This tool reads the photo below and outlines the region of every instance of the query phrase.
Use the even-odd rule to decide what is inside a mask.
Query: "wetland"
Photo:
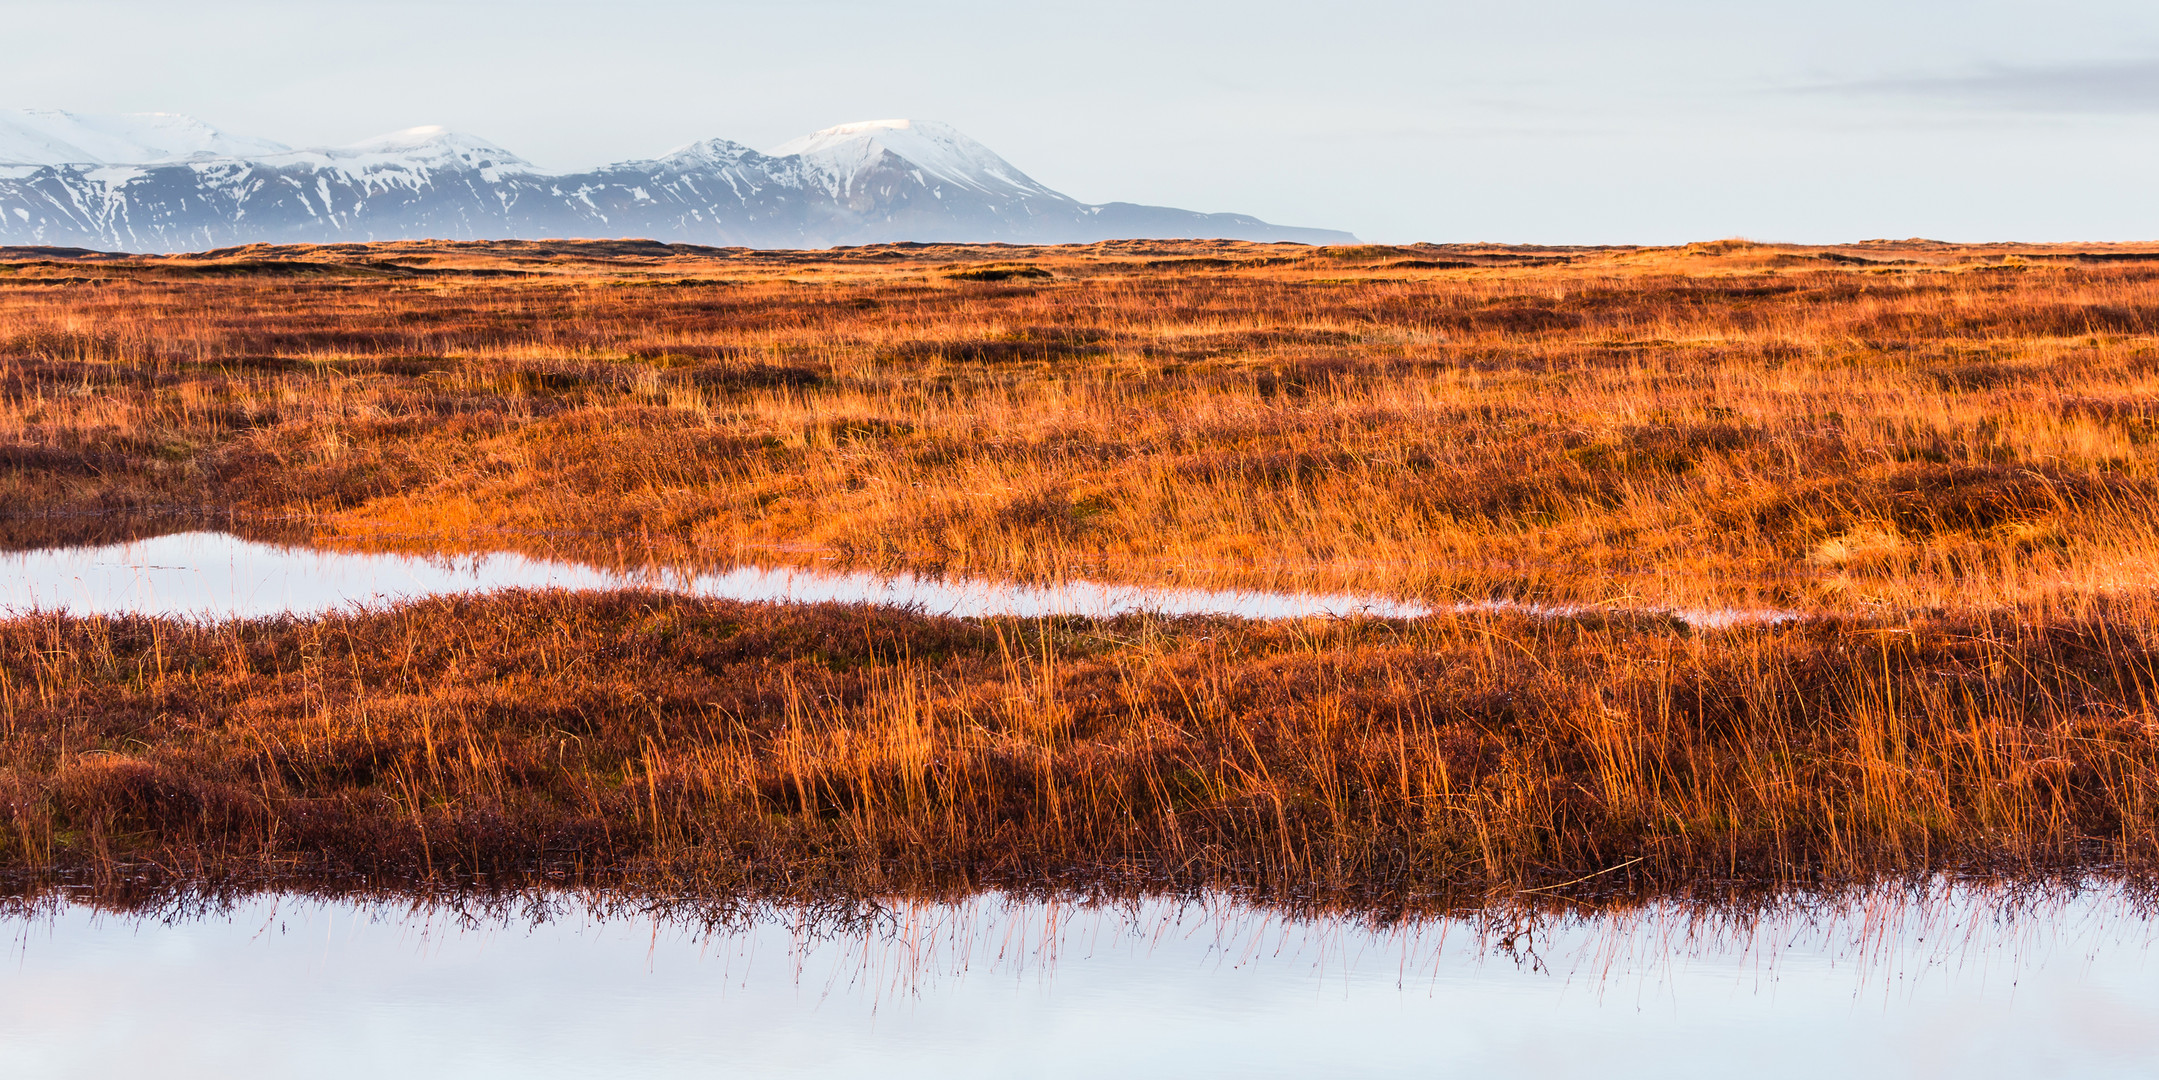
[[[1207,892],[1322,911],[1444,911],[1531,891],[1586,902],[1753,898],[1890,881],[2147,875],[2154,864],[2154,464],[2149,419],[2159,307],[2143,249],[1849,245],[1835,249],[1722,242],[1665,249],[1353,248],[1154,241],[1036,249],[927,245],[795,253],[602,243],[392,244],[139,257],[25,250],[0,260],[0,590],[0,874],[18,894],[81,887],[116,905],[277,891],[590,889],[789,901]],[[982,265],[1031,267],[1023,280],[969,276]]]

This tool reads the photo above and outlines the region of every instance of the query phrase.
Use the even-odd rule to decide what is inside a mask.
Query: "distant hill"
[[[646,238],[670,242],[774,248],[806,248],[892,242],[1082,243],[1116,239],[1208,238],[1321,244],[1355,242],[1346,232],[1272,225],[1255,218],[1125,203],[1085,204],[1042,185],[967,136],[944,124],[903,120],[872,121],[828,128],[763,153],[720,138],[692,144],[656,159],[622,162],[583,173],[549,174],[488,141],[427,126],[339,148],[294,149],[265,140],[230,136],[189,117],[160,114],[86,116],[54,111],[0,111],[0,245],[48,245],[148,252],[184,251],[253,243],[316,243],[416,239]]]

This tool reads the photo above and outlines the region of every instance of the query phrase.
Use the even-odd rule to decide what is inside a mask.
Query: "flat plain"
[[[218,623],[24,613],[0,621],[0,865],[18,892],[71,882],[118,896],[182,888],[430,888],[548,883],[763,897],[1225,888],[1264,898],[1402,909],[1518,894],[1709,895],[1930,875],[2146,874],[2159,864],[2159,606],[2159,248],[1875,242],[1824,248],[1723,241],[1674,248],[1348,247],[1152,241],[1055,248],[906,245],[788,254],[603,242],[394,243],[139,257],[19,248],[0,253],[0,543],[17,550],[213,528],[284,543],[430,553],[510,550],[618,567],[799,566],[1001,579],[1358,593],[1432,608],[1419,619],[958,619],[889,608],[747,605],[654,593],[500,593],[313,617]]]

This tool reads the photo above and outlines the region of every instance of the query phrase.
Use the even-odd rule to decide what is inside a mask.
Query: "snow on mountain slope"
[[[646,238],[687,243],[795,248],[907,241],[1058,243],[1127,238],[1208,237],[1326,243],[1354,240],[1346,233],[1273,226],[1253,218],[1128,204],[1085,205],[1038,183],[978,143],[946,125],[900,119],[841,125],[783,144],[768,155],[720,138],[689,144],[655,160],[625,161],[579,174],[547,174],[494,143],[434,127],[412,128],[341,147],[292,149],[262,140],[232,138],[185,117],[150,114],[119,118],[0,112],[0,245],[43,244],[139,251],[180,251],[254,242],[305,243],[402,239]]]
[[[831,127],[787,142],[767,152],[771,157],[800,157],[810,174],[819,178],[833,195],[840,196],[855,191],[865,173],[879,166],[888,152],[934,178],[983,192],[1044,196],[1056,194],[1030,178],[984,146],[951,127],[937,122],[896,119],[850,123]]]
[[[33,165],[159,163],[203,156],[243,156],[281,152],[290,148],[269,140],[226,135],[199,120],[184,115],[157,113],[123,114],[75,114],[57,110],[19,109],[0,111],[0,164]]]
[[[715,138],[692,143],[675,149],[653,162],[676,168],[693,168],[701,166],[732,166],[762,156],[748,146],[725,139]]]
[[[450,131],[439,126],[420,126],[397,131],[344,146],[318,151],[334,159],[354,164],[391,160],[422,163],[439,167],[497,168],[526,172],[536,171],[529,163],[503,148],[483,139]]]
[[[441,170],[474,171],[490,184],[505,174],[535,174],[539,171],[526,160],[484,139],[453,132],[439,126],[421,126],[393,132],[343,146],[286,151],[282,153],[254,155],[244,160],[276,168],[312,165],[349,175],[388,174],[425,176]]]

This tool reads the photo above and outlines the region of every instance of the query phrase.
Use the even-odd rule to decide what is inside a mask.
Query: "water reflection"
[[[160,1075],[348,1075],[1137,1076],[1534,1075],[1545,1076],[2146,1075],[2159,1054],[2159,984],[2148,956],[2151,925],[2106,889],[2005,909],[1993,894],[1937,889],[1925,896],[1873,895],[1751,919],[1719,919],[1678,907],[1527,923],[1466,917],[1376,928],[1348,921],[1298,921],[1222,903],[1095,908],[997,899],[900,908],[873,924],[834,934],[811,933],[789,912],[768,912],[734,928],[704,933],[667,918],[597,916],[581,908],[555,918],[462,921],[442,912],[266,897],[209,918],[160,922],[67,907],[13,923],[15,955],[0,986],[0,1057],[11,1076],[98,1075],[155,1062]]]
[[[1216,614],[1255,618],[1355,615],[1413,617],[1427,613],[1424,608],[1373,598],[1339,595],[1145,588],[1082,582],[1037,586],[968,579],[743,567],[720,573],[696,574],[661,568],[629,573],[511,553],[425,557],[274,546],[215,532],[188,532],[102,547],[46,549],[0,556],[0,610],[227,618],[316,614],[353,605],[378,606],[428,596],[520,588],[603,590],[633,587],[752,602],[839,602],[911,607],[939,615],[1072,615],[1100,617],[1143,611],[1169,615]]]
[[[53,548],[0,555],[0,613],[40,610],[86,615],[144,614],[199,618],[252,618],[282,614],[311,615],[354,606],[382,606],[433,595],[476,593],[511,588],[602,590],[632,587],[751,602],[838,602],[910,607],[941,616],[1111,616],[1139,612],[1173,615],[1222,615],[1259,619],[1362,615],[1410,619],[1432,615],[1432,607],[1364,595],[1155,588],[1085,582],[1033,585],[968,578],[943,578],[752,567],[700,574],[665,568],[619,573],[583,564],[504,553],[426,557],[259,544],[226,533],[197,531],[102,546]],[[1788,611],[1703,610],[1654,610],[1705,629],[1794,618]],[[1444,606],[1453,613],[1509,612],[1564,618],[1601,609],[1487,599]]]

